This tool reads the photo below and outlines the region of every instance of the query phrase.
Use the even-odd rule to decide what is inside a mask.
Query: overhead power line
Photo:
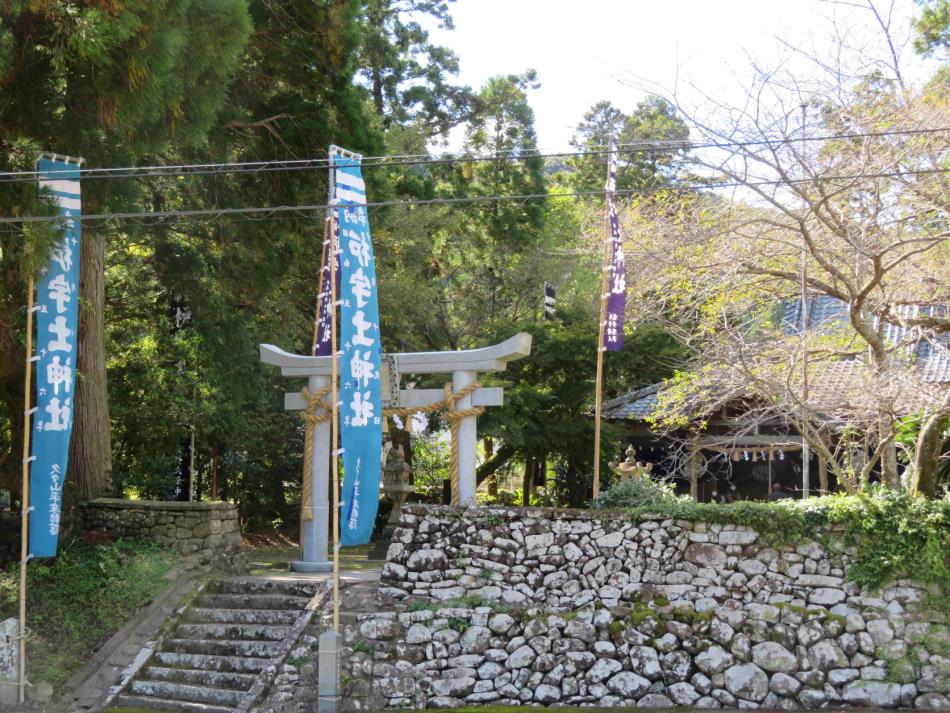
[[[176,177],[222,174],[289,172],[329,169],[330,158],[302,159],[257,161],[88,168],[79,170],[80,179],[85,180],[125,178]],[[764,138],[756,140],[692,143],[688,141],[644,141],[619,144],[618,154],[657,153],[679,150],[727,149],[744,147],[794,145],[803,141],[814,142],[933,134],[950,132],[950,127],[831,134],[801,138],[784,137],[773,139]],[[441,165],[487,162],[524,161],[532,159],[577,158],[588,156],[605,156],[609,151],[605,145],[577,151],[553,152],[528,151],[513,153],[502,153],[490,156],[459,156],[433,157],[427,154],[396,154],[364,157],[361,163],[362,168],[383,167]],[[0,183],[31,183],[42,177],[55,177],[56,171],[34,171],[0,172]]]
[[[84,224],[120,219],[155,220],[156,224],[171,219],[205,217],[215,218],[232,215],[239,216],[272,216],[277,214],[298,213],[300,217],[314,218],[307,213],[322,212],[338,206],[328,203],[317,204],[215,208],[142,212],[120,212],[82,215],[72,219]],[[654,189],[614,190],[616,196],[647,195],[665,191],[717,190],[727,188],[750,188],[805,184],[820,181],[837,181],[867,179],[908,177],[922,175],[950,173],[950,168],[858,174],[825,176],[817,179],[809,178],[784,180],[736,181],[725,183],[708,182],[658,187]],[[576,198],[602,196],[606,194],[605,190],[554,193],[508,194],[422,199],[380,201],[365,203],[366,208],[399,207],[416,207],[438,205],[456,205],[511,201],[522,201],[558,198]],[[0,217],[0,224],[57,222],[65,219],[60,216],[32,216]]]

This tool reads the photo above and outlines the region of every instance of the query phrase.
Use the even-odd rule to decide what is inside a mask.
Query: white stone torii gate
[[[520,333],[502,342],[488,347],[460,351],[397,353],[392,356],[397,374],[423,374],[452,373],[452,390],[457,393],[477,381],[477,373],[505,371],[507,363],[530,355],[532,337],[527,333]],[[314,432],[314,456],[310,467],[313,485],[311,499],[312,519],[302,518],[301,541],[301,559],[290,564],[298,572],[319,572],[332,570],[332,562],[328,559],[330,450],[331,423],[328,419],[316,425]],[[263,363],[280,367],[282,376],[308,378],[308,391],[314,393],[330,385],[331,357],[295,355],[268,344],[260,344],[260,357]],[[459,502],[464,505],[475,504],[476,471],[477,417],[470,416],[462,419],[459,425]],[[401,389],[394,405],[403,408],[422,408],[442,401],[445,397],[444,389]],[[457,402],[458,410],[481,406],[500,406],[503,402],[503,388],[479,388]],[[285,410],[302,411],[306,409],[306,400],[301,392],[285,393]]]

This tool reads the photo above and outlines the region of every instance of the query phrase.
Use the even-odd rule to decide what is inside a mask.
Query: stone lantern
[[[623,482],[631,478],[638,479],[645,477],[649,478],[653,467],[652,463],[645,464],[639,463],[636,459],[636,453],[634,448],[631,444],[625,451],[626,459],[620,463],[610,463],[609,465],[619,476],[620,482]]]

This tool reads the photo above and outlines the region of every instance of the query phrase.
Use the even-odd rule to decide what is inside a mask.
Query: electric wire
[[[123,178],[178,177],[206,175],[305,171],[332,167],[331,158],[322,158],[234,162],[88,168],[77,170],[82,180]],[[785,137],[773,139],[766,138],[754,140],[693,143],[684,140],[630,142],[619,144],[617,154],[655,153],[679,150],[693,151],[697,150],[792,145],[807,141],[812,142],[922,135],[950,132],[950,126],[929,128],[830,134],[800,138]],[[554,158],[578,158],[588,156],[606,156],[609,152],[609,147],[599,146],[584,150],[557,152],[524,151],[503,153],[488,156],[461,156],[433,157],[427,154],[397,154],[362,157],[361,168],[408,166],[451,165],[468,163],[518,161]],[[50,178],[59,173],[75,175],[77,168],[58,171],[14,171],[0,172],[0,183],[31,183],[40,177]]]
[[[324,212],[342,206],[332,203],[316,204],[209,208],[186,210],[119,212],[75,216],[67,219],[57,215],[36,215],[12,217],[0,217],[0,225],[9,224],[57,222],[67,220],[84,224],[123,219],[143,220],[152,219],[159,223],[169,219],[205,217],[217,218],[225,216],[262,216],[256,220],[265,220],[274,215],[284,213],[295,213],[304,218],[313,218],[306,213]],[[613,191],[615,196],[650,195],[663,191],[678,192],[700,190],[718,190],[726,188],[754,188],[772,186],[789,186],[819,182],[907,177],[950,173],[950,167],[907,171],[835,175],[811,178],[753,181],[709,182],[663,186],[652,189],[626,189]],[[593,197],[607,195],[607,190],[518,194],[503,194],[366,202],[362,207],[371,208],[477,204],[483,203]]]

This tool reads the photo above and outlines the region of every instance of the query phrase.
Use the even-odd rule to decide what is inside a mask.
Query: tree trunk
[[[915,446],[914,477],[912,488],[913,493],[931,497],[935,495],[937,482],[939,461],[943,444],[940,436],[947,417],[946,415],[935,414],[923,420]]]
[[[23,423],[23,401],[22,386],[23,374],[20,370],[20,388],[3,388],[3,400],[6,405],[10,420],[10,434],[9,453],[5,457],[0,451],[0,488],[10,491],[12,501],[19,501],[22,496],[22,455],[23,443],[22,439]]]
[[[27,286],[19,280],[15,268],[11,265],[6,274],[0,273],[0,288],[7,293],[0,300],[0,311],[4,312],[0,318],[0,413],[9,416],[10,423],[8,450],[5,454],[3,448],[4,437],[0,435],[0,489],[7,489],[11,494],[12,500],[19,501],[22,495],[22,439],[24,408],[23,392],[24,370],[27,356],[24,341],[25,309]],[[8,247],[0,243],[0,251]]]
[[[897,489],[900,487],[900,481],[897,464],[896,444],[892,441],[886,445],[880,460],[881,476],[881,480],[888,488]],[[882,414],[879,421],[878,438],[883,441],[891,436],[891,431],[892,425],[890,420],[887,416]]]
[[[219,457],[217,445],[214,445],[211,464],[211,499],[213,502],[218,500],[218,479],[217,481],[218,471]]]
[[[483,444],[484,454],[486,462],[491,461],[494,455],[494,444],[491,436],[485,436],[483,439]],[[488,478],[487,489],[488,495],[494,498],[498,498],[498,485],[497,478],[493,475]]]
[[[571,507],[583,507],[584,503],[588,497],[588,483],[584,473],[577,465],[575,461],[571,459],[568,462],[567,484],[568,498],[568,505]]]
[[[522,506],[526,506],[530,505],[530,501],[533,490],[534,479],[537,466],[537,461],[533,458],[529,457],[525,459],[522,492]]]
[[[105,239],[103,234],[87,230],[82,239],[80,270],[80,298],[78,346],[74,406],[74,426],[69,451],[68,480],[75,484],[75,495],[79,501],[90,500],[108,493],[111,488],[111,440],[107,393],[104,316],[105,288],[104,272],[105,254]]]
[[[545,506],[550,506],[550,488],[548,487],[547,476],[547,465],[546,456],[537,460],[538,468],[535,479],[536,485],[540,484],[544,489],[544,494]]]
[[[819,476],[819,489],[822,494],[827,494],[829,491],[829,484],[827,463],[823,457],[819,457],[819,468],[818,472]]]
[[[385,117],[385,105],[383,91],[383,84],[381,72],[378,67],[373,67],[372,72],[372,94],[374,106],[377,115],[381,117]]]
[[[514,453],[514,449],[506,445],[502,445],[502,447],[495,451],[492,457],[476,469],[476,485],[480,484],[487,478],[493,475],[499,469],[506,465],[508,461]]]

